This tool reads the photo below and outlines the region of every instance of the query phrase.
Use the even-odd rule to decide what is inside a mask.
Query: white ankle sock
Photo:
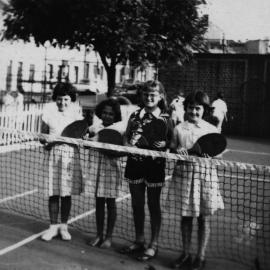
[[[42,240],[47,241],[53,240],[51,239],[58,235],[59,228],[59,224],[51,224],[48,230],[41,236]]]
[[[67,224],[61,224],[60,227],[59,232],[60,230],[60,234],[62,238],[62,240],[68,241],[71,240],[71,236],[69,232],[68,233],[68,228]]]

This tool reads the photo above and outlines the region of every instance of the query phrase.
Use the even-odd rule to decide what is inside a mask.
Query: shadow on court
[[[13,270],[17,269],[24,270],[79,270],[105,269],[112,270],[134,270],[132,269],[158,270],[169,269],[169,265],[170,261],[176,258],[178,254],[171,251],[160,250],[159,255],[152,261],[148,263],[142,263],[133,258],[117,253],[116,250],[122,245],[127,243],[120,240],[115,240],[114,247],[109,250],[103,250],[98,248],[94,248],[87,245],[87,240],[92,236],[84,234],[76,230],[71,230],[73,239],[69,242],[65,242],[58,238],[53,239],[51,242],[44,242],[38,238],[19,246],[19,243],[23,240],[39,233],[47,228],[47,225],[34,219],[20,216],[4,211],[0,211],[1,221],[0,227],[1,231],[0,252],[7,252],[0,256],[0,270]],[[233,262],[222,260],[210,260],[209,258],[205,269],[211,270],[240,269],[238,270],[250,269],[246,267]],[[6,249],[10,246],[10,250]]]

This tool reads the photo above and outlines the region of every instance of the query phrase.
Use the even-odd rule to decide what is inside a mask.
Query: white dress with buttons
[[[176,209],[180,209],[181,215],[184,216],[189,216],[198,217],[200,214],[205,215],[212,215],[217,209],[224,209],[224,203],[220,192],[216,167],[211,164],[211,161],[207,162],[194,162],[180,161],[176,164],[171,182],[170,184],[168,196],[169,201],[174,202]],[[179,148],[183,147],[189,150],[194,144],[198,138],[209,133],[218,133],[218,130],[214,126],[203,120],[202,120],[196,125],[187,121],[186,121],[176,126],[174,132],[174,140],[176,140]]]

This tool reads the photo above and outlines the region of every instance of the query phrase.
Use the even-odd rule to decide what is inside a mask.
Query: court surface
[[[139,262],[134,258],[119,254],[116,250],[128,242],[118,239],[114,239],[114,246],[109,250],[105,250],[88,246],[87,241],[94,236],[75,230],[70,229],[73,237],[72,242],[65,242],[57,238],[48,243],[41,241],[39,237],[42,232],[47,228],[47,224],[38,220],[18,215],[5,211],[0,211],[0,228],[1,232],[0,249],[0,270],[31,269],[46,269],[50,270],[54,269],[58,270],[67,269],[77,270],[96,269],[123,269],[127,270],[136,269],[141,269],[158,270],[169,269],[169,263],[179,255],[174,251],[160,250],[158,256],[148,263],[143,263]],[[265,140],[234,138],[228,138],[228,149],[224,155],[224,159],[229,160],[252,163],[263,165],[270,165],[270,141]],[[226,261],[222,259],[209,259],[205,269],[213,270],[238,269],[250,269],[250,266],[245,266],[232,261]]]

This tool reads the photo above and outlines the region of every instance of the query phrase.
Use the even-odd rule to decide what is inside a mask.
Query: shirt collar
[[[197,122],[199,123],[193,124],[187,121],[184,122],[185,129],[188,129],[192,126],[199,127],[197,128],[202,128],[204,125],[204,120],[200,120],[200,121]]]
[[[161,112],[160,108],[158,107],[152,112],[150,113],[157,118],[160,116]],[[140,115],[140,118],[144,118],[142,117],[144,116],[146,112],[144,108],[141,110],[139,117]]]
[[[202,119],[198,121],[195,125],[196,126],[200,128],[202,127],[204,123]]]

